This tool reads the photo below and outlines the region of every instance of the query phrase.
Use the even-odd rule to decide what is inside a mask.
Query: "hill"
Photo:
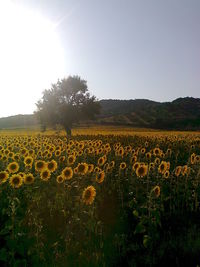
[[[19,115],[12,116],[1,118],[0,119],[0,129],[9,129],[26,128],[33,127],[37,125],[38,125],[38,123],[37,119],[34,114],[26,115],[21,115],[21,114]]]
[[[100,100],[101,108],[102,106],[101,113],[95,123],[99,124],[114,125],[123,125],[135,127],[150,128],[160,129],[177,130],[200,130],[200,98],[185,97],[187,98],[179,98],[171,102],[166,102],[162,103],[148,100],[144,99],[128,100],[115,100],[111,99],[107,100]],[[17,128],[26,128],[38,125],[36,117],[32,114],[30,115],[18,115],[4,118],[0,118],[0,129]]]
[[[101,115],[99,119],[101,123],[110,124],[124,124],[136,127],[143,127],[160,129],[164,129],[191,130],[195,130],[200,129],[200,98],[185,97],[187,98],[179,98],[171,102],[166,102],[162,103],[143,99],[133,100],[101,100],[102,111]]]

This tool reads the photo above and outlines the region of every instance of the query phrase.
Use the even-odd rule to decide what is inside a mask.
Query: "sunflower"
[[[101,167],[100,169],[97,165],[94,169],[95,174],[96,173],[99,173],[101,171]]]
[[[130,160],[130,164],[134,164],[137,160],[137,156],[135,155],[133,155]]]
[[[7,180],[9,176],[9,174],[5,171],[1,171],[0,174],[0,184],[1,184],[7,181]]]
[[[18,173],[23,179],[23,181],[26,175],[24,172],[20,172]]]
[[[195,158],[195,163],[199,163],[200,161],[200,155],[196,155]]]
[[[59,162],[64,162],[65,160],[65,156],[60,156],[59,158]]]
[[[54,172],[57,168],[57,162],[54,160],[52,160],[46,164],[47,168],[50,172]]]
[[[82,156],[83,154],[83,150],[79,150],[77,154],[78,156]]]
[[[100,157],[98,160],[97,164],[99,165],[97,166],[103,166],[105,162],[105,161],[104,157]]]
[[[70,155],[68,156],[68,160],[67,160],[69,165],[73,165],[76,159],[76,156],[74,155]]]
[[[166,178],[167,179],[168,178],[170,174],[169,170],[166,170],[163,175],[165,179]]]
[[[23,183],[23,178],[18,174],[13,174],[10,179],[9,181],[10,185],[14,188],[19,188]]]
[[[45,170],[47,166],[46,167],[46,162],[42,160],[38,160],[37,162],[36,160],[35,166],[35,170],[39,172],[41,172]]]
[[[44,170],[40,172],[40,178],[44,181],[48,181],[51,175],[51,172],[49,170],[45,169]]]
[[[162,174],[164,174],[167,169],[167,162],[163,161],[162,161],[159,166],[158,168],[158,172]]]
[[[26,156],[28,152],[26,148],[22,148],[21,151],[20,151],[23,156]]]
[[[195,162],[195,155],[196,157],[195,153],[192,153],[192,155],[190,157],[191,164],[194,164]]]
[[[187,174],[188,168],[187,164],[186,166],[185,164],[182,168],[181,174],[183,175],[183,176]]]
[[[175,169],[175,176],[177,176],[177,177],[181,174],[182,168],[182,166],[177,166]]]
[[[62,170],[62,172],[61,176],[62,176],[64,180],[70,180],[73,176],[73,171],[71,167],[66,167],[66,168]]]
[[[121,162],[120,165],[120,170],[122,170],[126,169],[126,163],[125,162]]]
[[[152,191],[152,193],[153,193],[155,197],[159,197],[160,195],[160,187],[159,186],[155,186]]]
[[[145,155],[148,160],[151,159],[151,153],[149,152],[147,152],[146,155]]]
[[[134,171],[138,170],[137,169],[140,165],[140,163],[139,162],[135,162],[132,167],[132,170]]]
[[[167,170],[171,169],[170,168],[170,162],[167,162]]]
[[[13,152],[9,152],[8,156],[9,158],[13,158],[14,154]]]
[[[33,158],[30,156],[28,156],[24,158],[24,162],[25,166],[31,168],[33,163]]]
[[[88,164],[88,173],[92,173],[94,169],[94,165],[92,164]]]
[[[27,184],[32,184],[33,183],[35,179],[32,173],[29,173],[25,175],[24,179],[24,183]]]
[[[143,177],[147,175],[148,168],[147,165],[139,165],[139,166],[136,170],[136,175],[139,177]]]
[[[94,187],[92,186],[87,186],[89,187],[85,188],[82,194],[82,198],[83,202],[87,205],[91,205],[93,202],[96,195],[96,191]]]
[[[17,153],[15,154],[14,154],[12,158],[13,158],[14,161],[19,161],[20,157],[20,155],[21,154]]]
[[[78,166],[78,173],[82,175],[85,175],[86,174],[88,170],[88,166],[87,163],[79,163]]]
[[[11,162],[8,166],[7,168],[9,172],[10,173],[14,173],[18,172],[19,168],[19,164],[16,162]]]
[[[154,161],[156,165],[157,163],[157,165],[160,164],[160,158],[156,157]]]
[[[143,154],[147,151],[145,150],[147,149],[143,148],[139,151]]]
[[[58,175],[56,179],[57,183],[63,183],[65,179],[64,179],[62,175],[59,175],[59,177]]]
[[[75,175],[76,174],[78,173],[78,167],[75,167],[73,171]]]
[[[155,156],[159,156],[161,152],[159,148],[157,147],[153,149],[153,153]]]
[[[8,159],[6,155],[3,155],[2,158],[3,161],[7,161],[7,159]]]
[[[115,161],[111,161],[109,165],[111,169],[112,168],[115,166]]]
[[[171,156],[172,152],[172,151],[169,147],[166,152],[167,155]]]
[[[124,150],[123,147],[120,147],[118,151],[118,155],[121,156],[125,155],[124,154]]]
[[[96,182],[101,183],[104,181],[105,176],[105,172],[104,171],[100,171],[102,172],[96,173]]]
[[[54,153],[56,157],[59,157],[61,154],[61,150],[56,150]]]
[[[149,165],[149,172],[154,171],[155,167],[154,163],[152,161]]]

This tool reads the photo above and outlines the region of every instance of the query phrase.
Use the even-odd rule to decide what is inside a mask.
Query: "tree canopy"
[[[70,136],[71,130],[73,124],[83,120],[90,119],[94,119],[96,114],[99,114],[100,110],[100,106],[95,96],[91,96],[88,90],[87,83],[84,79],[83,81],[79,76],[70,76],[58,81],[54,85],[53,83],[50,89],[44,91],[41,99],[36,103],[37,109],[36,113],[42,125],[46,128],[47,124],[48,125],[54,126],[58,124],[62,125],[66,131]]]

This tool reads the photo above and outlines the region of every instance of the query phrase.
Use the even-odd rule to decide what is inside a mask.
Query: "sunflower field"
[[[0,138],[0,266],[146,266],[182,266],[197,266],[200,262],[200,134],[182,133],[120,134],[115,135],[107,133],[94,135],[90,134],[85,135],[81,134],[74,135],[70,139],[61,134],[51,132],[50,134],[38,133],[19,134],[17,132],[12,134],[2,133]]]

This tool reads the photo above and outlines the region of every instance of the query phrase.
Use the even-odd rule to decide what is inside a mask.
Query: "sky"
[[[162,102],[171,101],[179,97],[200,97],[200,0],[194,0],[55,0],[0,0],[0,31],[1,35],[0,50],[0,117],[18,114],[28,114],[37,109],[35,104],[42,96],[43,89],[49,89],[52,83],[69,75],[78,75],[87,81],[89,91],[99,99],[149,99]]]

